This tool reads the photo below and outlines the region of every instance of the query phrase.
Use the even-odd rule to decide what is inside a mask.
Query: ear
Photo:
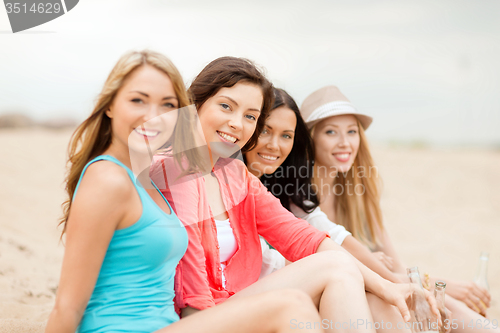
[[[105,113],[110,119],[114,118],[112,116],[112,113],[111,108],[108,108],[105,112]]]

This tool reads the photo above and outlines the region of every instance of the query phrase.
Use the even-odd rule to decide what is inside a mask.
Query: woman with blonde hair
[[[312,182],[319,201],[319,206],[329,219],[345,227],[356,239],[369,248],[382,263],[402,280],[406,277],[405,267],[399,258],[383,225],[380,204],[380,178],[369,149],[367,140],[364,132],[372,122],[372,118],[358,111],[336,86],[328,86],[315,91],[305,99],[300,110],[302,116],[310,130],[315,150]],[[473,321],[484,319],[478,313],[484,314],[490,302],[490,295],[488,291],[470,282],[447,280],[447,300],[446,305],[452,312],[455,319],[460,320]],[[453,326],[454,331],[467,331],[471,327]],[[474,331],[484,329],[480,327],[473,327]],[[436,279],[431,277],[429,282],[433,284]]]
[[[150,181],[147,170],[153,154],[159,150],[171,151],[183,171],[189,173],[198,170],[199,156],[183,149],[192,145],[194,138],[190,135],[191,119],[184,109],[189,103],[181,76],[173,64],[163,55],[149,51],[127,53],[122,56],[107,79],[92,114],[80,125],[73,135],[69,147],[69,173],[66,180],[69,199],[65,204],[63,221],[66,246],[55,304],[48,321],[46,332],[168,332],[291,332],[290,321],[316,322],[320,319],[310,299],[302,292],[295,290],[274,291],[243,298],[179,321],[173,305],[175,268],[185,252],[188,242],[185,229],[154,183]],[[308,332],[323,332],[321,328],[314,327]]]

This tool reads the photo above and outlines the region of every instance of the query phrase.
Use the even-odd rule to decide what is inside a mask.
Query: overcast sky
[[[120,55],[131,49],[151,48],[169,56],[179,68],[187,85],[208,62],[220,56],[231,55],[250,58],[265,68],[270,79],[279,87],[286,89],[300,105],[309,93],[327,84],[336,84],[358,109],[373,116],[375,121],[367,134],[374,141],[421,141],[439,145],[500,145],[500,0],[463,1],[459,0],[427,1],[252,1],[136,0],[82,0],[74,9],[56,20],[20,33],[12,34],[4,6],[0,10],[0,114],[20,110],[39,120],[57,117],[72,117],[82,120],[88,115],[107,75]]]

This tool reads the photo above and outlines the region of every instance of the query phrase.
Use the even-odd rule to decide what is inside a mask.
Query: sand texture
[[[419,265],[420,271],[443,277],[472,280],[476,271],[480,252],[484,250],[490,251],[489,280],[493,302],[489,318],[500,318],[500,182],[500,152],[475,150],[444,150],[374,147],[373,154],[384,182],[384,188],[382,205],[386,226],[395,246],[407,266]],[[43,328],[53,305],[57,288],[63,253],[63,245],[59,242],[60,230],[57,225],[61,212],[60,206],[65,197],[63,184],[66,150],[71,132],[67,130],[58,131],[36,128],[26,129],[4,129],[0,131],[0,332],[43,332]]]

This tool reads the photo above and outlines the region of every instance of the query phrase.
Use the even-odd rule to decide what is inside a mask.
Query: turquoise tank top
[[[152,332],[179,320],[174,308],[174,276],[176,267],[186,250],[188,242],[186,230],[171,208],[170,216],[161,210],[141,185],[136,182],[136,178],[129,168],[112,156],[102,155],[90,161],[83,170],[75,190],[76,194],[83,175],[90,164],[102,160],[111,161],[125,168],[139,195],[142,205],[142,213],[138,221],[129,227],[115,231],[108,248],[93,292],[78,328],[76,332]]]

